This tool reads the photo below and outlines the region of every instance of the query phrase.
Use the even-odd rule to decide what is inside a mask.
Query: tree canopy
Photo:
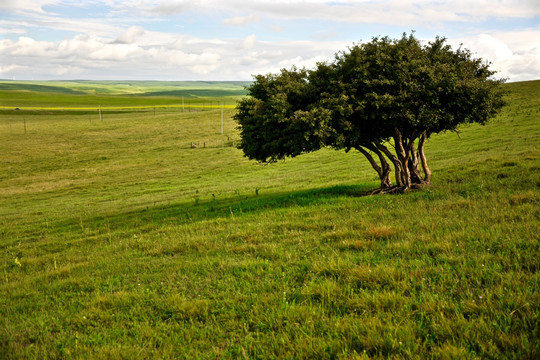
[[[257,75],[248,90],[248,96],[239,102],[235,118],[239,125],[241,140],[239,147],[248,158],[264,162],[270,162],[327,147],[349,150],[356,149],[366,157],[381,179],[381,191],[397,191],[430,184],[431,176],[424,151],[424,143],[433,134],[445,131],[455,131],[459,125],[470,123],[483,124],[496,115],[504,104],[501,86],[504,80],[494,78],[488,62],[474,57],[470,51],[462,48],[454,49],[446,43],[446,39],[438,37],[425,45],[413,36],[404,34],[400,39],[374,38],[370,42],[354,45],[346,51],[336,54],[334,61],[318,64],[315,69],[283,69],[279,74]],[[396,186],[390,180],[393,167]]]

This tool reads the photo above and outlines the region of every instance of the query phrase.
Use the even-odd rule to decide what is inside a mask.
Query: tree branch
[[[407,186],[407,184],[404,180],[402,163],[401,163],[399,158],[390,151],[387,147],[382,144],[378,143],[377,143],[375,144],[374,144],[383,154],[387,156],[390,161],[394,164],[396,181],[398,185],[398,186],[402,187],[403,186]]]
[[[382,171],[381,182],[381,186],[384,187],[392,187],[392,183],[390,179],[391,166],[390,165],[386,160],[383,154],[377,148],[373,143],[369,144],[366,144],[365,147],[376,154],[379,158],[379,160],[381,164]]]
[[[356,149],[364,155],[368,160],[379,176],[380,177],[382,176],[383,172],[382,168],[379,166],[371,154],[367,151],[361,146],[356,147]]]

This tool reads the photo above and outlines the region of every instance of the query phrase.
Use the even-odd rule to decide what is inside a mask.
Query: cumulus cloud
[[[174,43],[158,46],[142,47],[134,43],[129,44],[112,42],[100,37],[80,34],[68,39],[57,42],[38,41],[28,37],[20,37],[16,42],[6,39],[0,41],[0,52],[8,58],[17,59],[18,64],[2,67],[2,74],[15,74],[24,67],[32,67],[38,71],[52,75],[80,74],[85,71],[91,71],[97,74],[114,71],[116,76],[137,77],[137,73],[148,70],[154,74],[159,73],[162,79],[165,71],[173,72],[177,70],[181,73],[202,75],[207,74],[215,70],[220,66],[221,55],[209,49],[202,44],[191,47],[196,51],[184,51],[177,48]]]
[[[50,55],[50,51],[54,49],[54,44],[50,42],[42,41],[37,41],[29,37],[19,37],[18,41],[14,43],[9,40],[3,41],[0,45],[0,50],[5,56],[10,55],[17,57],[19,56],[36,58],[34,57],[46,57]]]
[[[141,35],[143,35],[145,31],[142,27],[138,26],[132,26],[119,36],[115,41],[115,43],[124,44],[130,44],[134,43],[135,39]]]
[[[470,43],[477,53],[483,55],[481,56],[487,59],[495,59],[498,61],[505,61],[510,59],[513,57],[513,53],[508,44],[505,43],[498,39],[493,36],[486,34],[480,34],[475,39],[471,39]]]
[[[451,40],[450,43],[456,47],[460,44],[473,52],[475,56],[483,59],[492,63],[492,68],[498,72],[497,76],[508,78],[513,81],[536,79],[540,78],[540,28],[517,31],[507,31],[509,32],[495,31]]]

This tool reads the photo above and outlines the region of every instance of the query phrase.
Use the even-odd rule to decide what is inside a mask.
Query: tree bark
[[[379,176],[381,183],[381,187],[371,193],[374,194],[400,193],[408,190],[412,188],[419,188],[430,184],[431,176],[431,172],[428,166],[424,152],[424,148],[425,142],[428,136],[426,132],[414,134],[410,137],[405,139],[399,130],[395,128],[394,144],[390,143],[387,145],[375,141],[370,143],[366,143],[357,148],[368,160]],[[390,175],[393,167],[389,164],[393,164],[397,185],[393,187],[390,179]],[[377,162],[373,154],[377,155],[381,161]],[[416,138],[418,141],[418,148],[415,147]],[[424,177],[420,169],[420,163],[424,174]]]
[[[394,145],[397,156],[401,164],[401,168],[402,184],[407,188],[409,188],[411,184],[411,177],[408,164],[409,160],[409,152],[404,149],[408,148],[407,144],[404,144],[404,140],[400,131],[396,127],[394,130]]]
[[[421,135],[419,140],[418,149],[418,156],[420,159],[425,176],[424,177],[424,183],[428,186],[431,182],[431,171],[428,166],[424,151],[424,148],[425,142],[428,136],[426,131],[424,131]]]
[[[381,163],[383,174],[381,178],[381,185],[388,188],[392,187],[392,183],[390,177],[391,170],[392,170],[390,165],[386,160],[383,154],[374,146],[370,146],[369,148],[378,155],[379,159]]]
[[[380,156],[380,152],[375,152],[379,157],[381,161],[381,166],[379,166],[373,156],[361,146],[358,146],[357,149],[360,152],[366,157],[372,166],[378,174],[381,181],[381,188],[387,188],[392,186],[389,174],[390,172],[390,167],[386,161]],[[365,146],[370,150],[372,150],[370,146]]]
[[[420,171],[419,166],[419,157],[414,145],[414,140],[411,140],[409,144],[410,144],[409,149],[410,147],[410,155],[409,168],[411,179],[412,184],[420,185],[424,185],[424,180]]]
[[[404,171],[402,164],[398,157],[391,152],[387,147],[381,144],[376,144],[377,148],[394,164],[395,174],[396,180],[398,187],[407,188],[410,186],[405,180]]]
[[[426,132],[414,134],[409,138],[404,138],[399,130],[395,128],[394,144],[390,143],[387,145],[375,141],[370,143],[365,143],[361,146],[356,147],[368,160],[377,173],[381,181],[381,185],[379,189],[373,191],[372,194],[393,193],[400,193],[412,188],[419,188],[430,184],[431,176],[431,172],[428,166],[424,152],[424,148],[425,142],[428,136]],[[391,163],[394,168],[397,186],[393,186],[390,177],[392,170]],[[416,138],[418,141],[418,148],[415,147]],[[379,157],[379,163],[376,159],[374,153]],[[420,163],[424,174],[424,177],[420,169]]]

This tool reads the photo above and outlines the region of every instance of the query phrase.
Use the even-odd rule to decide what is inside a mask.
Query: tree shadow
[[[372,194],[373,186],[365,183],[364,185],[344,185],[285,192],[279,192],[266,194],[241,195],[225,198],[220,198],[216,196],[202,200],[196,197],[192,200],[174,204],[142,208],[138,210],[106,216],[95,217],[88,222],[99,224],[104,222],[112,228],[127,228],[131,227],[144,229],[146,225],[154,227],[160,224],[177,224],[190,223],[221,218],[229,218],[235,216],[243,216],[264,211],[298,206],[303,207],[324,203],[340,197],[362,197]]]

